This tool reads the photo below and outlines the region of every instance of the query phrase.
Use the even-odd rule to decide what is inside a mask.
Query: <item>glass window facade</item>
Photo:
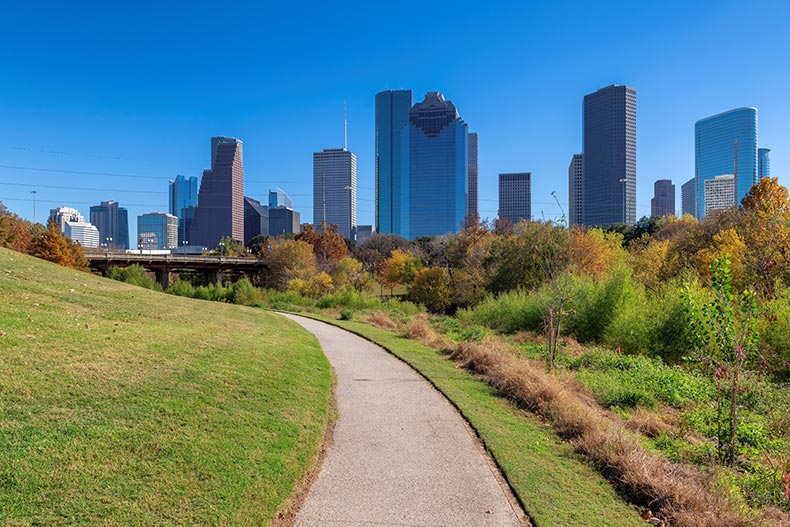
[[[314,174],[313,195],[313,224],[320,232],[322,223],[326,221],[327,225],[337,225],[339,234],[347,238],[352,238],[353,229],[356,225],[356,156],[344,148],[342,149],[326,149],[313,155]]]
[[[531,173],[507,173],[499,174],[499,218],[509,220],[514,224],[524,220],[531,221]]]
[[[758,179],[761,179],[765,177],[770,177],[770,149],[766,148],[758,148]]]
[[[695,187],[696,191],[695,208],[697,218],[701,220],[705,217],[707,181],[723,175],[734,175],[735,203],[739,203],[757,181],[758,176],[757,149],[758,112],[756,108],[739,108],[697,121],[695,128]]]
[[[175,180],[169,181],[169,213],[177,217],[179,221],[179,245],[185,244],[188,240],[189,231],[187,229],[187,224],[191,222],[191,216],[188,221],[184,221],[184,209],[197,206],[198,200],[198,177],[192,177],[186,178],[184,175],[178,175]]]
[[[138,249],[153,250],[171,249],[177,247],[178,241],[178,219],[175,215],[160,213],[149,213],[138,216],[137,226],[138,236]]]
[[[408,210],[403,210],[403,205],[408,206],[408,181],[402,166],[405,151],[408,149],[408,136],[409,114],[412,104],[412,90],[387,90],[377,94],[375,101],[375,175],[376,197],[376,232],[393,233],[403,236],[408,227]]]

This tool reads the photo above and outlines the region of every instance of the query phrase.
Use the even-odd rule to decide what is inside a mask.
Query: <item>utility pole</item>
[[[35,225],[36,221],[36,199],[37,191],[32,189],[31,194],[33,194],[33,222]]]

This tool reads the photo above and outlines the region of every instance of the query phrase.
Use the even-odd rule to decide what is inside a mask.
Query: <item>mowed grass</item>
[[[313,336],[283,317],[252,308],[180,298],[69,270],[0,248],[0,525],[267,525],[292,492],[294,483],[310,469],[317,455],[327,422],[331,381],[329,367]]]
[[[604,478],[590,465],[574,452],[570,444],[561,440],[548,425],[532,415],[518,409],[507,400],[501,397],[485,382],[463,369],[437,351],[387,330],[377,328],[361,322],[336,320],[320,315],[299,313],[347,329],[380,345],[412,366],[437,387],[460,411],[477,432],[509,482],[518,498],[538,526],[565,527],[615,527],[644,525],[636,510],[623,501]]]

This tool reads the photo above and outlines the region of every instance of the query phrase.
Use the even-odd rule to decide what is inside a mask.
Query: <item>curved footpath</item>
[[[336,395],[339,415],[334,432],[334,438],[319,473],[296,519],[296,527],[339,526],[439,526],[514,527],[528,524],[522,512],[460,415],[439,392],[408,366],[378,346],[342,329],[314,320],[286,314],[316,336],[337,375]]]

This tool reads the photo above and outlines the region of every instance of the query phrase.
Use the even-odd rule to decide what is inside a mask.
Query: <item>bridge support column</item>
[[[169,286],[170,272],[168,269],[163,269],[159,270],[155,270],[155,274],[157,282],[161,285],[163,289],[167,290]]]
[[[223,273],[222,269],[217,269],[215,275],[215,280],[216,284],[222,286],[223,284],[222,279],[223,281]]]

